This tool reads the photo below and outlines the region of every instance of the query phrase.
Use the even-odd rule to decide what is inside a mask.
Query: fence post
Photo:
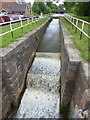
[[[38,18],[36,16],[36,24],[38,22]]]
[[[82,26],[82,30],[80,36],[80,41],[82,37],[82,32],[84,28],[84,22],[83,20]]]
[[[22,32],[23,34],[23,29],[22,18],[21,20],[21,26]]]
[[[71,17],[67,16],[68,22],[70,25],[70,18]]]
[[[10,20],[10,27],[12,38],[14,38],[13,31],[12,25]]]
[[[73,20],[72,23],[75,23],[74,22],[74,18],[72,16]],[[72,30],[73,28],[73,24],[72,25]]]
[[[78,20],[77,18],[76,25],[75,34],[77,32]]]
[[[33,16],[32,18],[32,24],[33,22]]]
[[[71,21],[72,23],[73,21],[73,17]],[[72,30],[73,28],[73,24],[71,24],[72,26]]]
[[[39,20],[39,15],[38,17],[38,22]]]
[[[27,18],[27,19],[28,29],[29,27],[29,18]]]
[[[38,15],[37,17],[37,22],[38,20]]]

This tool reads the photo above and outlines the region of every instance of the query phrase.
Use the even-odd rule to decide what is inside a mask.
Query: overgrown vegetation
[[[39,34],[35,34],[35,38],[37,42],[39,39],[40,39],[38,35]]]
[[[28,16],[29,17],[38,16],[38,14],[34,12],[31,12],[33,13]]]
[[[0,38],[0,48],[7,47],[9,43],[10,44],[12,42],[18,41],[20,39],[17,39],[23,36],[23,35],[33,30],[38,27],[42,24],[47,20],[48,20],[48,17],[46,18],[41,19],[37,22],[35,22],[24,27],[23,28],[22,30],[21,28],[14,31],[13,33],[13,38],[11,33],[9,33],[1,37]],[[9,28],[11,27],[7,26],[2,28],[2,32],[6,32],[7,31],[11,29]],[[19,27],[20,25],[20,23],[15,23],[17,24],[13,24],[13,28]],[[27,21],[24,21],[23,24],[26,24]]]
[[[82,40],[80,40],[80,35],[81,33],[78,29],[76,34],[75,32],[76,28],[74,26],[72,30],[72,25],[66,20],[63,18],[62,19],[65,25],[68,29],[71,35],[73,35],[72,39],[74,43],[76,48],[80,51],[81,55],[81,57],[88,61],[90,61],[90,48],[89,43],[90,41],[83,33]],[[90,17],[90,6],[89,2],[64,2],[64,5],[60,7],[63,9],[63,8],[67,9],[64,11],[68,12],[69,15],[82,19],[86,21],[90,22],[89,15]],[[89,36],[90,34],[89,29],[89,25],[85,24],[84,30]],[[78,27],[82,28],[80,27],[82,27],[82,22],[80,22],[78,23]],[[75,21],[74,21],[75,23],[77,22]]]
[[[70,15],[77,18],[84,20],[88,22],[90,22],[89,16],[80,16],[73,13],[67,13]]]
[[[69,103],[64,107],[61,106],[60,111],[64,120],[71,120],[69,119],[70,115],[70,103]]]
[[[89,16],[90,14],[90,2],[64,2],[64,7],[65,7],[67,12],[76,14],[80,16]]]
[[[38,14],[43,13],[44,14],[51,13],[55,13],[58,8],[56,5],[51,2],[45,2],[47,3],[43,2],[34,2],[33,9],[32,7],[33,11],[34,12]],[[51,1],[52,0],[50,0],[50,1]]]
[[[81,53],[81,57],[88,61],[90,61],[90,57],[89,44],[89,39],[83,34],[81,41],[80,39],[80,35],[81,33],[78,29],[76,35],[75,32],[76,28],[74,26],[72,30],[72,26],[67,20],[66,21],[63,17],[62,20],[64,24],[67,28],[69,31],[71,35],[72,35],[74,36],[70,39],[72,39],[75,46],[80,52]],[[89,27],[85,26],[85,29],[88,30],[88,28]],[[79,26],[82,26],[80,24],[79,22]]]

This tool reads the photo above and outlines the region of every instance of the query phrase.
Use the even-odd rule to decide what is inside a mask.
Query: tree
[[[46,10],[47,8],[46,13],[47,14],[52,12],[52,11],[46,4]]]
[[[36,14],[40,14],[42,12],[44,14],[51,13],[52,12],[53,13],[54,11],[55,13],[58,8],[56,5],[51,2],[47,2],[45,5],[45,2],[34,2],[34,4],[32,8],[33,12],[38,13]]]
[[[34,13],[40,14],[40,9],[38,3],[39,2],[34,2],[34,4],[32,8],[33,12],[36,12]]]
[[[44,2],[34,2],[33,9],[32,7],[33,12],[37,13],[38,14],[42,13],[45,14],[52,12],[51,11],[51,10],[47,5],[46,6]]]
[[[65,7],[67,12],[75,13],[76,14],[82,16],[89,16],[90,14],[90,6],[89,2],[64,2],[64,7]]]
[[[57,8],[58,9],[57,5],[56,5],[51,2],[47,2],[46,5],[50,8],[52,13],[55,12],[56,12]]]
[[[76,3],[74,2],[64,2],[64,6],[67,12],[74,12],[74,8]]]
[[[89,16],[90,14],[90,4],[87,2],[78,2],[77,5],[77,14],[83,16]]]
[[[64,6],[60,4],[59,6],[59,10],[64,10]]]
[[[40,8],[40,14],[42,12],[44,15],[47,11],[47,8],[44,2],[38,2],[39,10]]]

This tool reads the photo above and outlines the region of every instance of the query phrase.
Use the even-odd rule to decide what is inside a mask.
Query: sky
[[[64,0],[55,0],[55,2],[52,3],[59,5],[59,4],[63,4],[63,2]],[[31,4],[33,4],[34,0],[25,0],[25,2],[31,2]],[[56,3],[56,1],[59,1],[58,3]],[[39,0],[38,0],[39,1]],[[41,0],[40,1],[41,1]],[[47,0],[48,1],[48,0]],[[53,0],[54,1],[54,0]]]

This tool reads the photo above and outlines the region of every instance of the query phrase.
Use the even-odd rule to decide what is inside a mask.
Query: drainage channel
[[[53,19],[49,25],[46,31],[38,49],[36,53],[36,56],[32,65],[29,71],[28,70],[27,81],[27,87],[21,101],[21,103],[17,112],[14,118],[52,118],[61,118],[60,111],[60,67],[61,69],[60,62],[60,43],[59,34],[60,30],[59,25],[59,19]],[[55,32],[57,33],[54,33]]]

